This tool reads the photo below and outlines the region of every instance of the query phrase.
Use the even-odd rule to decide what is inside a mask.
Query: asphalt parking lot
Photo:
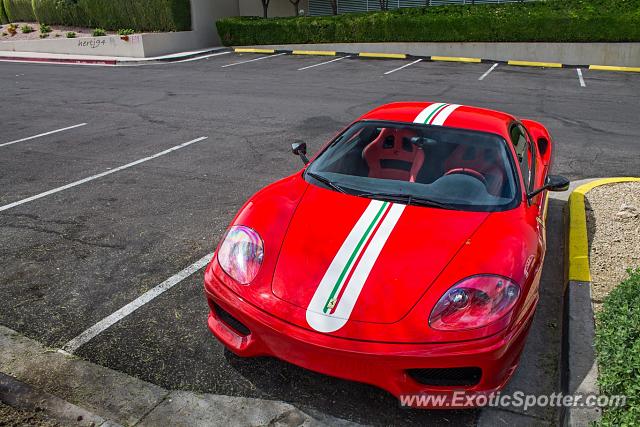
[[[341,128],[371,108],[387,102],[405,100],[430,100],[493,108],[545,123],[557,142],[554,172],[575,179],[603,176],[637,175],[640,170],[640,97],[640,75],[582,70],[582,81],[576,69],[519,68],[500,65],[419,62],[399,69],[412,61],[343,59],[321,65],[334,58],[224,54],[197,61],[135,67],[101,67],[0,63],[3,106],[0,123],[0,323],[53,348],[62,348],[68,341],[212,251],[237,209],[255,190],[300,168],[300,161],[289,153],[292,140],[306,140],[312,153]],[[319,375],[270,359],[241,359],[225,351],[206,329],[207,306],[203,296],[201,271],[181,281],[76,350],[78,356],[169,388],[281,400],[303,408],[366,424],[475,424],[479,411],[420,411],[400,409],[394,398],[374,388]],[[563,232],[560,202],[553,202],[549,211],[548,250],[541,288],[541,300],[525,360],[516,375],[540,391],[557,391],[561,315]],[[545,411],[530,414],[532,423],[549,424],[551,415]],[[26,138],[77,125],[83,125],[31,139]],[[45,193],[72,183],[77,185],[49,194]]]

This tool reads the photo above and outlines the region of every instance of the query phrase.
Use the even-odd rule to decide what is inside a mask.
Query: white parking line
[[[495,63],[490,69],[481,76],[478,80],[481,81],[485,79],[494,69],[498,67],[499,64],[497,63]]]
[[[167,154],[208,138],[209,137],[201,137],[191,141],[178,145],[158,153],[124,165],[71,183],[15,202],[0,207],[0,211],[4,211],[23,204],[45,197],[94,180],[123,170]]]
[[[34,139],[41,137],[50,135],[68,130],[69,130],[87,125],[87,123],[83,123],[75,125],[55,130],[24,138],[4,143],[0,144],[0,147],[8,146],[9,145]]]
[[[188,62],[197,61],[210,58],[211,57],[219,56],[231,53],[230,51],[225,51],[227,52],[221,52],[199,56],[182,60],[172,61],[168,63],[172,63],[170,64]]]
[[[276,54],[264,56],[256,58],[249,60],[242,61],[228,64],[222,66],[222,68],[224,68],[228,67],[242,64],[261,60],[276,57],[287,54],[285,53],[278,53],[280,54]]]
[[[422,61],[424,59],[419,59],[404,65],[395,69],[385,72],[384,75],[387,75],[392,73],[398,71],[415,64]]]
[[[110,315],[104,318],[69,341],[62,347],[62,351],[68,353],[72,354],[80,347],[116,323],[166,291],[170,289],[208,264],[214,253],[210,253],[158,285]]]
[[[304,67],[298,69],[298,71],[301,71],[312,68],[331,63],[339,61],[343,59],[349,58],[352,56],[350,55],[346,55],[348,56],[344,56],[327,61],[312,65]]]
[[[582,70],[579,68],[578,67],[577,72],[579,78],[580,86],[582,87],[586,87],[586,84],[584,80]]]

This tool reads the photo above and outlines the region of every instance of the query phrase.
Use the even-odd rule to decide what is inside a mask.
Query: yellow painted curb
[[[403,59],[406,59],[407,54],[400,54],[378,53],[366,53],[362,52],[358,54],[360,57],[379,58]]]
[[[560,63],[542,62],[520,61],[513,60],[509,60],[507,65],[520,66],[538,67],[555,68],[562,68],[562,64]]]
[[[593,65],[589,65],[589,70],[611,71],[632,72],[640,72],[640,67],[627,67],[611,66]]]
[[[234,48],[234,52],[239,53],[275,53],[275,49],[268,49],[248,48]]]
[[[335,51],[325,51],[303,50],[293,50],[292,53],[294,55],[304,55],[325,56],[333,56],[337,55]]]
[[[481,63],[482,60],[479,58],[457,57],[437,56],[431,56],[431,60],[434,61],[445,61],[454,62],[475,63]]]
[[[634,177],[621,177],[617,178],[609,178],[599,179],[583,185],[575,189],[571,194],[569,200],[569,261],[569,281],[592,282],[590,271],[588,239],[585,206],[584,202],[586,193],[596,187],[608,184],[628,182],[640,182],[640,178]]]

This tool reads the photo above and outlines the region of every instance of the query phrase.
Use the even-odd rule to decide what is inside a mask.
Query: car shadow
[[[242,358],[225,349],[225,357],[230,366],[256,387],[273,399],[287,402],[312,415],[321,418],[326,415],[368,425],[462,425],[474,425],[477,417],[478,410],[430,410],[402,408],[395,397],[385,391],[369,385],[340,379],[316,373],[270,357]]]

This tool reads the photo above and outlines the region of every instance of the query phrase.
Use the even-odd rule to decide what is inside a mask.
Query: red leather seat
[[[375,140],[365,147],[363,151],[363,157],[369,168],[369,177],[385,179],[403,180],[404,181],[415,182],[417,176],[424,163],[424,151],[411,143],[411,138],[417,135],[412,130],[383,128]]]
[[[502,191],[505,180],[504,171],[499,165],[500,163],[497,150],[477,147],[469,145],[459,145],[444,163],[444,169],[445,173],[455,169],[470,169],[478,172],[485,177],[487,184],[487,191],[494,196],[500,196]]]

